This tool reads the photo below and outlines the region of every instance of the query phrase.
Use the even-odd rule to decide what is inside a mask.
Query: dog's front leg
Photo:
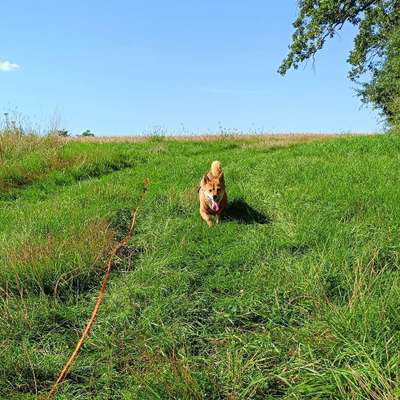
[[[208,225],[209,226],[211,227],[212,225],[212,221],[209,214],[204,211],[205,210],[200,209],[200,214],[202,218]]]
[[[219,224],[221,223],[221,218],[220,214],[217,214],[216,217],[216,223]]]

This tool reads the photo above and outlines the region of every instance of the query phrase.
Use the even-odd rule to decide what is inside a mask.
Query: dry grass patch
[[[0,165],[3,166],[8,162],[12,160],[20,160],[21,158],[34,152],[38,152],[42,153],[44,151],[52,153],[57,153],[66,141],[66,139],[55,135],[41,136],[32,132],[28,133],[19,130],[7,131],[0,131]]]
[[[232,140],[241,141],[253,140],[259,142],[282,142],[294,144],[333,138],[340,136],[350,136],[341,134],[301,133],[263,134],[218,134],[196,135],[185,135],[147,136],[143,135],[131,136],[113,136],[91,137],[83,137],[67,139],[69,140],[92,143],[136,143],[150,141],[158,141],[167,140],[187,142],[208,142]]]
[[[32,133],[26,133],[20,130],[6,131],[0,131],[0,191],[8,192],[14,188],[23,186],[31,183],[51,170],[64,167],[69,160],[63,160],[62,153],[65,140],[56,136],[42,136]]]
[[[255,136],[253,140],[249,143],[245,143],[240,146],[244,149],[265,149],[287,147],[294,145],[302,144],[310,142],[319,141],[329,140],[337,138],[340,135],[331,134],[332,135],[322,134],[284,134],[281,135]],[[341,136],[346,137],[342,135]]]

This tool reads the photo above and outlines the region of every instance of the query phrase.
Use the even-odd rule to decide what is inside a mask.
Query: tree
[[[81,136],[84,137],[94,137],[95,135],[89,130],[84,130],[86,131],[82,132]]]
[[[358,84],[357,92],[364,103],[371,103],[392,126],[400,124],[400,0],[299,0],[299,14],[293,25],[295,29],[287,57],[283,61],[278,71],[283,76],[289,69],[297,69],[300,64],[314,57],[318,51],[322,49],[327,39],[334,37],[347,22],[355,26],[359,30],[354,42],[354,47],[350,53],[347,61],[351,66],[349,78]]]
[[[69,133],[68,130],[62,129],[57,129],[50,133],[52,133],[59,136],[64,137],[69,137]]]

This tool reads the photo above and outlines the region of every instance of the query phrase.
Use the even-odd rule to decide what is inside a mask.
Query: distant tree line
[[[54,133],[59,136],[66,137],[70,137],[69,131],[64,129],[59,129],[54,132]],[[96,135],[89,130],[86,130],[79,135],[76,136],[80,137],[93,137]]]

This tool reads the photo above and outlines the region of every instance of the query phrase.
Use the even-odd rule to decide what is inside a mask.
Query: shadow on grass
[[[234,220],[240,223],[245,224],[270,224],[272,219],[268,216],[261,213],[248,204],[243,198],[239,198],[229,202],[224,214],[224,219],[229,220]]]

